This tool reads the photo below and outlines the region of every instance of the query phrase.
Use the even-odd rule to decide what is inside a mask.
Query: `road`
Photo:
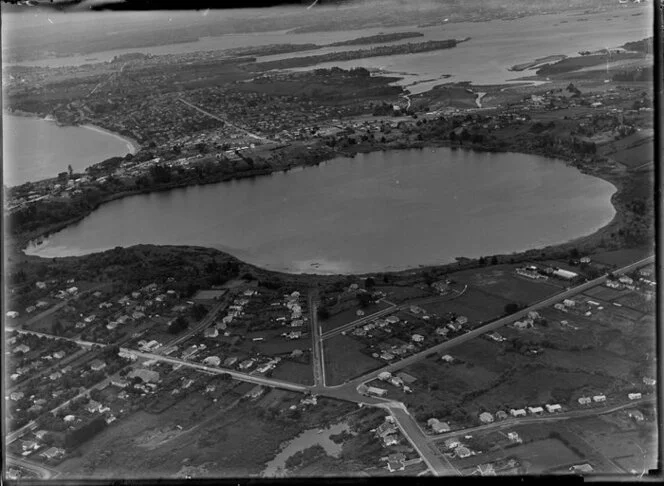
[[[318,304],[315,291],[311,291],[308,297],[308,301],[311,327],[312,343],[312,360],[314,380],[314,386],[325,386],[325,376],[324,365],[323,346],[317,314],[317,306]]]
[[[408,412],[403,404],[399,404],[402,406],[386,406],[395,420],[400,430],[427,465],[432,473],[436,476],[450,476],[455,475],[460,476],[461,474],[449,461],[447,457],[439,453],[434,444],[429,442],[414,418]]]
[[[218,313],[228,305],[232,296],[230,292],[223,296],[221,301],[217,303],[213,306],[205,317],[194,326],[189,328],[188,330],[161,347],[157,352],[179,344],[185,341],[195,334],[203,330],[212,324]]]
[[[98,346],[105,347],[104,344],[69,338],[41,332],[29,330],[10,327],[4,327],[7,332],[15,331],[20,334],[29,334],[50,339],[70,341],[78,345],[86,348],[90,348]]]
[[[231,123],[227,120],[221,117],[202,109],[191,103],[179,97],[179,101],[196,110],[204,114],[236,129],[243,132],[249,136],[249,137],[269,143],[277,143],[263,136],[258,135],[238,126]]]
[[[129,352],[141,358],[174,364],[178,364],[203,371],[220,375],[227,374],[238,380],[302,393],[306,393],[310,391],[311,387],[280,380],[240,372],[230,369],[218,368],[180,359],[153,353],[148,353],[126,348],[121,348],[122,351]]]
[[[437,345],[422,351],[404,359],[364,375],[342,385],[335,385],[339,387],[357,386],[362,383],[376,379],[378,374],[385,371],[394,372],[416,363],[432,353],[439,353],[474,338],[495,330],[526,316],[529,312],[539,310],[580,293],[607,281],[608,275],[605,275],[564,291],[507,316],[501,318]],[[641,266],[654,262],[654,256],[652,256],[621,268],[612,273],[621,274],[629,272]]]
[[[425,434],[426,440],[433,443],[450,438],[456,437],[460,435],[464,435],[496,429],[511,428],[524,425],[548,423],[586,417],[590,417],[608,414],[621,410],[634,407],[646,403],[655,401],[655,396],[650,396],[638,400],[634,400],[607,408],[593,408],[576,410],[560,413],[535,417],[517,418],[513,418],[469,428],[456,430],[437,435]]]
[[[56,477],[60,474],[59,471],[52,469],[41,464],[35,463],[26,459],[15,456],[11,454],[6,454],[7,465],[15,465],[32,472],[40,479],[52,479]],[[26,478],[28,481],[30,478]]]

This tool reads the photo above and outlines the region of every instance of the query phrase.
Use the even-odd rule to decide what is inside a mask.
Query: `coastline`
[[[77,125],[81,127],[81,128],[85,128],[96,132],[105,134],[113,137],[126,143],[127,147],[132,155],[133,155],[139,151],[141,147],[139,143],[135,140],[108,130],[93,124]]]

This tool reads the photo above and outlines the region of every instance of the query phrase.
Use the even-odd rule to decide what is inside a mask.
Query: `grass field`
[[[307,385],[313,385],[313,370],[311,364],[307,364],[297,363],[292,361],[284,360],[276,367],[277,368],[273,371],[272,378],[290,381]]]
[[[331,385],[335,385],[340,384],[347,380],[383,366],[384,363],[369,356],[361,352],[362,346],[358,341],[346,336],[338,335],[324,341],[324,355],[326,379],[326,384]]]
[[[526,303],[533,303],[541,300],[560,291],[560,285],[553,280],[545,281],[534,281],[518,276],[514,272],[518,265],[498,265],[453,273],[454,280],[477,288],[487,293],[504,299]]]
[[[653,254],[653,250],[650,248],[641,248],[637,249],[628,249],[605,252],[593,255],[593,260],[609,265],[617,267],[621,267],[645,258]]]
[[[441,316],[446,313],[451,312],[468,317],[470,325],[474,325],[480,322],[487,322],[503,315],[505,306],[509,301],[494,295],[488,294],[483,291],[469,287],[464,294],[459,297],[452,300],[440,303],[425,304],[420,306],[430,313]]]
[[[604,286],[599,285],[591,288],[584,292],[584,294],[589,296],[595,298],[601,299],[608,302],[611,302],[629,293],[629,290],[622,290],[614,289]]]

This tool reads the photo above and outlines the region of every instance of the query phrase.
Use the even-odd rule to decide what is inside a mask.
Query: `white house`
[[[413,334],[411,338],[414,342],[419,343],[423,342],[424,341],[424,337],[422,335],[418,334]]]
[[[592,397],[593,401],[597,403],[604,402],[606,401],[606,396],[604,395],[597,395]]]
[[[538,406],[539,407],[528,407],[528,412],[533,415],[535,415],[540,414],[544,412],[543,408]]]
[[[591,403],[591,398],[589,397],[581,397],[578,399],[578,403],[582,405],[587,405]]]
[[[526,410],[524,409],[511,409],[510,411],[510,415],[514,416],[512,417],[517,417],[526,416]]]
[[[629,392],[628,397],[631,400],[635,400],[643,398],[641,393],[630,393]]]
[[[562,411],[562,407],[558,404],[546,404],[545,407],[549,413],[553,413]]]

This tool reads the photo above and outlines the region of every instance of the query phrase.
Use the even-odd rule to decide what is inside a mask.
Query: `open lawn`
[[[361,352],[362,344],[348,336],[338,335],[324,341],[324,355],[326,379],[326,384],[331,385],[336,385],[355,377],[378,368],[385,364]]]
[[[539,301],[560,291],[561,284],[551,279],[547,281],[535,281],[519,276],[514,272],[518,265],[497,265],[482,268],[455,272],[452,276],[454,280],[477,288],[488,294],[511,301],[520,302],[527,304]]]

